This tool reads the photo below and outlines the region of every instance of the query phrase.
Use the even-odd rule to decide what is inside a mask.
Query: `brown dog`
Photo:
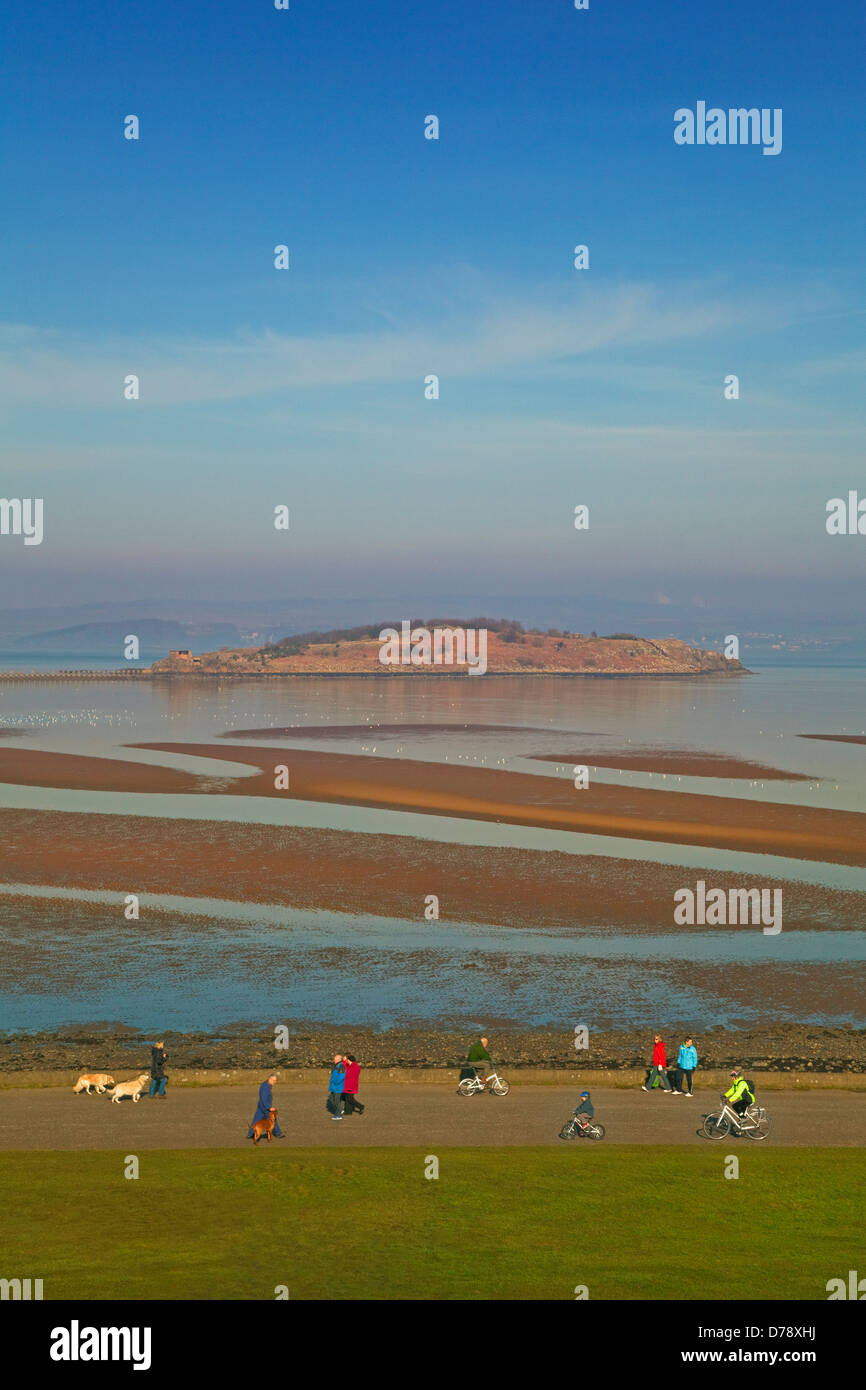
[[[253,1141],[256,1146],[261,1137],[266,1135],[268,1143],[272,1142],[272,1134],[278,1112],[275,1108],[271,1107],[269,1111],[268,1118],[257,1122],[253,1127]]]

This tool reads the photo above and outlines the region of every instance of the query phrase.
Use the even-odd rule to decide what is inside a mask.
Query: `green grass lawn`
[[[565,1148],[440,1149],[438,1180],[425,1180],[422,1149],[142,1151],[138,1180],[125,1179],[122,1153],[0,1153],[0,1276],[43,1278],[45,1298],[273,1299],[276,1285],[287,1285],[291,1299],[573,1299],[576,1285],[587,1285],[590,1299],[826,1299],[826,1280],[866,1266],[862,1229],[863,1153],[850,1149],[765,1149],[739,1144],[740,1178],[724,1178],[726,1144],[699,1149],[592,1145],[582,1140]]]

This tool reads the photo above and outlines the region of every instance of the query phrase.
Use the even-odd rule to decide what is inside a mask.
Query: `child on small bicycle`
[[[583,1091],[580,1096],[580,1103],[573,1113],[575,1121],[580,1129],[585,1131],[588,1126],[589,1121],[594,1118],[594,1110],[589,1091]]]

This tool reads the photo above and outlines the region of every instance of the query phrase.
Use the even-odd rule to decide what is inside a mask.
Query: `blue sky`
[[[827,538],[824,502],[866,483],[863,447],[863,22],[861,5],[835,4],[830,26],[814,3],[644,4],[595,0],[581,13],[567,0],[447,0],[433,5],[295,0],[281,13],[268,0],[128,6],[112,3],[35,7],[11,3],[3,57],[4,292],[0,326],[0,418],[7,443],[0,495],[45,498],[45,542],[38,548],[0,537],[0,582],[8,602],[23,605],[116,598],[420,593],[602,592],[714,603],[760,590],[791,610],[825,588],[829,602],[862,579],[866,537]],[[783,108],[783,152],[768,158],[756,147],[677,147],[673,111],[696,104]],[[269,516],[278,502],[292,507],[291,533],[274,533]],[[590,505],[590,532],[576,534],[570,520],[576,502]],[[123,377],[140,374],[142,400],[123,401]],[[722,399],[726,373],[740,375],[741,400]],[[291,270],[273,270],[273,247],[290,245]],[[140,116],[141,140],[123,140],[123,116]],[[573,270],[572,247],[590,246],[590,270]],[[424,401],[426,374],[440,375],[440,400]],[[427,113],[441,119],[439,142],[422,138]]]

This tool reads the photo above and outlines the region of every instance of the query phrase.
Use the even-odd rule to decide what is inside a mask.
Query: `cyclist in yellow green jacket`
[[[725,1098],[738,1115],[743,1115],[747,1107],[754,1102],[755,1097],[749,1086],[747,1081],[742,1075],[740,1069],[735,1068],[729,1073],[733,1083],[725,1094]]]

